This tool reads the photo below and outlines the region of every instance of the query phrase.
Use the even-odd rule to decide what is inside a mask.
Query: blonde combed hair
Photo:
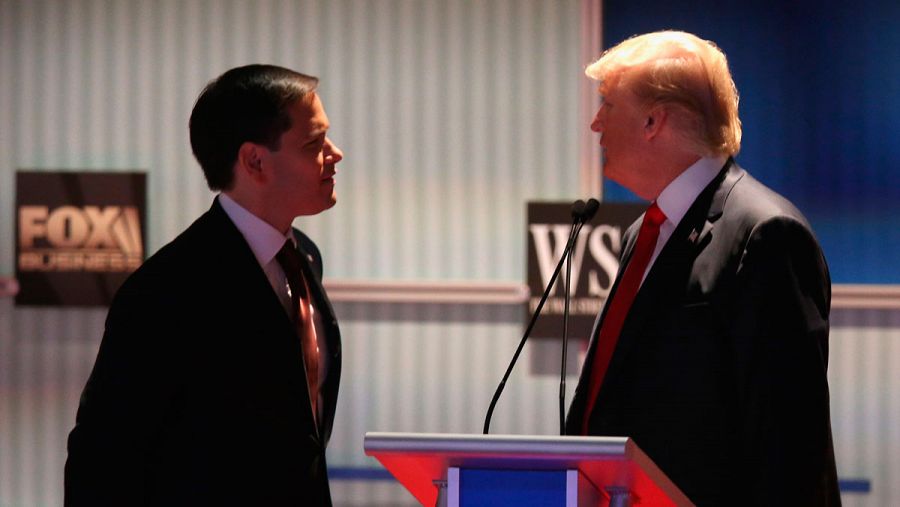
[[[588,67],[585,72],[591,78],[630,90],[644,106],[650,108],[661,106],[669,108],[677,131],[692,150],[703,156],[734,155],[739,151],[742,131],[738,111],[738,93],[728,67],[726,56],[714,43],[685,32],[673,31],[662,31],[632,37],[605,51],[599,59]]]

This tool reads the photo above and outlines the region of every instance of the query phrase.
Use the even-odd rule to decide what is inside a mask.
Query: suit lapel
[[[604,389],[620,373],[643,328],[662,314],[666,304],[679,304],[680,300],[672,300],[672,296],[683,293],[686,271],[690,271],[698,255],[709,243],[714,232],[716,221],[720,218],[727,197],[734,185],[745,174],[730,158],[718,175],[698,196],[678,225],[655,261],[637,294],[623,326],[603,384]],[[636,237],[629,242],[629,249],[633,248]]]
[[[327,376],[321,388],[324,405],[322,412],[323,417],[317,419],[317,429],[324,442],[329,438],[335,405],[341,366],[340,361],[340,349],[341,345],[334,311],[322,285],[321,280],[312,266],[313,258],[303,247],[303,243],[295,235],[301,259],[301,266],[317,311],[318,311],[326,341],[330,362]]]
[[[303,272],[315,301],[316,306],[321,315],[324,324],[333,320],[335,315],[334,311],[327,297],[325,297],[325,292],[320,279],[315,273],[312,267],[312,256],[307,252],[303,248],[298,240],[298,250],[301,255]]]
[[[262,302],[260,306],[265,307],[267,313],[256,317],[260,319],[268,319],[282,329],[281,335],[286,336],[293,331],[293,325],[289,317],[284,310],[266,275],[243,236],[227,215],[216,198],[209,212],[212,220],[218,229],[215,241],[221,242],[220,251],[213,257],[219,259],[221,276],[232,278],[244,290],[249,290],[253,292],[252,300]]]
[[[620,257],[618,270],[612,286],[605,302],[592,327],[587,352],[577,386],[573,406],[580,406],[577,398],[586,393],[586,387],[590,379],[591,370],[599,336],[599,331],[609,307],[609,303],[615,295],[625,267],[630,259],[637,237],[637,232],[644,216],[642,213],[626,231],[624,238],[624,245]],[[580,415],[576,418],[580,419]]]
[[[212,258],[216,259],[221,276],[232,280],[227,287],[237,287],[247,301],[253,301],[252,306],[247,309],[253,319],[262,325],[272,329],[271,346],[283,348],[289,356],[296,357],[297,361],[287,363],[295,367],[291,370],[284,370],[284,381],[288,383],[299,398],[308,399],[308,392],[305,371],[302,359],[302,349],[293,323],[285,311],[269,280],[243,236],[227,215],[216,198],[209,212],[210,219],[215,228],[213,239],[217,244],[220,251],[214,252]]]

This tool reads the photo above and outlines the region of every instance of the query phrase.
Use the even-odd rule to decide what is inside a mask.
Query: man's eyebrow
[[[306,139],[314,139],[326,134],[331,125],[325,123],[315,126],[309,133]]]

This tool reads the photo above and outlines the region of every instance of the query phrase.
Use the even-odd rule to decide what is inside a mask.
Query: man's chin
[[[336,203],[336,196],[332,195],[331,197],[324,199],[320,201],[314,206],[306,206],[295,216],[311,216],[316,215],[333,207]]]
[[[317,212],[322,212],[330,209],[335,206],[337,201],[336,194],[333,193],[331,196],[324,200],[322,204],[321,209]]]

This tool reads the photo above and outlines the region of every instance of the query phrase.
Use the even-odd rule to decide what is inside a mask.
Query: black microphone
[[[598,200],[594,198],[590,198],[587,202],[584,208],[582,213],[581,218],[582,223],[589,222],[594,216],[597,212],[600,204]]]
[[[573,203],[571,212],[573,219],[572,226],[566,246],[558,264],[536,308],[521,340],[512,358],[508,367],[493,396],[486,415],[482,434],[488,434],[491,418],[496,405],[509,377],[534,326],[546,300],[573,245],[577,232],[583,223],[582,217],[587,206],[581,199]]]
[[[568,329],[570,294],[571,287],[570,283],[571,275],[571,259],[577,238],[585,222],[590,221],[596,213],[599,207],[599,201],[591,197],[585,205],[580,207],[576,214],[576,208],[573,204],[572,215],[577,226],[573,232],[571,241],[573,248],[570,248],[567,255],[564,309],[563,332],[560,376],[559,399],[559,413],[560,435],[565,437],[565,401],[566,383],[565,379],[567,367]]]
[[[579,199],[574,202],[571,207],[571,216],[574,221],[580,221],[581,218],[585,211],[586,205],[584,201]]]

